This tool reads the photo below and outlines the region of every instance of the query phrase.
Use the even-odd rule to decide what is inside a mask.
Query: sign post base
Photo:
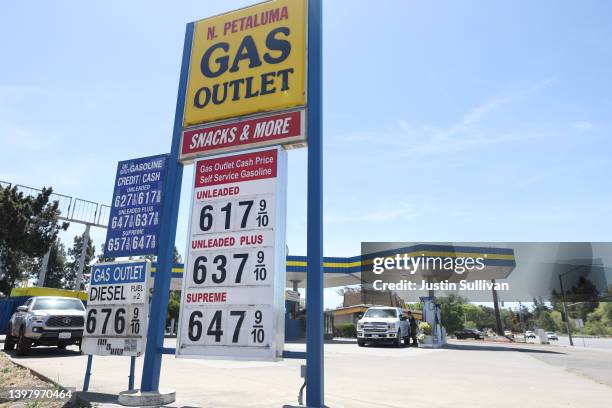
[[[158,406],[170,404],[176,401],[176,391],[151,391],[129,390],[120,393],[118,397],[118,401],[121,405],[128,406]]]

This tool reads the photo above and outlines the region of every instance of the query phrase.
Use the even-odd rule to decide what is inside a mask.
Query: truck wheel
[[[15,344],[13,339],[11,335],[10,334],[12,330],[10,326],[11,325],[9,325],[5,339],[4,346],[4,351],[10,351],[14,350]]]
[[[359,339],[358,338],[357,343],[359,347],[364,347],[365,345],[365,341]]]
[[[24,356],[28,354],[30,350],[31,343],[29,339],[25,337],[24,329],[23,326],[20,330],[20,332],[19,337],[17,343],[17,355],[20,356]]]
[[[397,332],[396,340],[394,344],[395,347],[397,348],[401,348],[402,344],[401,330]]]

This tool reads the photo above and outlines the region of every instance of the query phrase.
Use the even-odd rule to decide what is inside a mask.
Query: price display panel
[[[275,360],[282,357],[284,337],[285,240],[286,196],[286,151],[280,147],[204,159],[195,163],[195,184],[193,192],[190,228],[182,291],[180,325],[177,348],[177,357],[196,357],[265,360]]]
[[[85,320],[85,326],[82,349],[85,354],[128,356],[138,356],[143,353],[146,341],[148,314],[148,284],[150,272],[150,261],[138,261],[118,262],[97,264],[92,267]]]
[[[106,257],[123,257],[141,255],[157,255],[157,244],[160,226],[161,205],[167,162],[167,155],[160,155],[119,162],[117,171],[104,251]]]

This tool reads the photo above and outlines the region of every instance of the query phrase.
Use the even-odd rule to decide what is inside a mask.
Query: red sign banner
[[[196,163],[196,167],[195,188],[215,185],[232,183],[269,178],[275,178],[277,174],[277,149],[268,150],[209,159],[201,160]]]
[[[188,161],[195,158],[208,155],[265,146],[287,144],[293,144],[305,141],[305,110],[296,111],[251,118],[247,118],[236,121],[200,127],[183,131],[181,145],[181,152],[180,157],[181,161]]]

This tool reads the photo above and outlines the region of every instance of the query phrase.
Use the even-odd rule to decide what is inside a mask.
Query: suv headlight
[[[31,316],[30,317],[30,321],[34,323],[43,323],[46,316],[44,315],[33,315]]]
[[[388,328],[394,330],[396,327],[395,323],[389,323],[388,326]]]
[[[363,330],[364,325],[363,323],[359,323],[358,325],[357,323],[357,327],[359,330]]]

